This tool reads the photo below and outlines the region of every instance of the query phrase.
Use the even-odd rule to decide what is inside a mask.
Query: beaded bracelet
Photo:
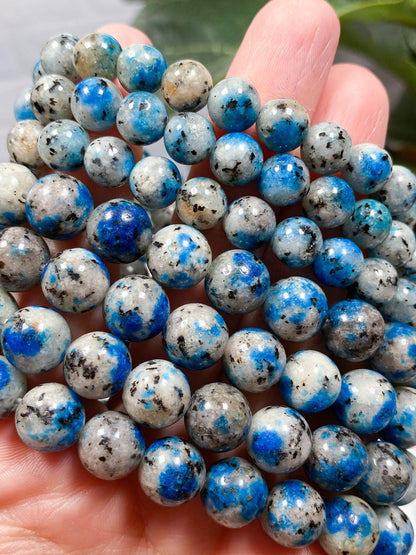
[[[304,547],[317,539],[328,554],[409,553],[413,540],[412,523],[398,506],[416,499],[416,458],[406,449],[416,445],[416,330],[415,237],[416,177],[405,167],[394,165],[387,151],[369,142],[353,146],[348,132],[335,123],[323,122],[311,127],[306,109],[293,99],[273,99],[261,107],[259,93],[241,78],[226,78],[214,86],[208,70],[196,60],[181,60],[168,67],[161,53],[151,45],[133,44],[123,50],[113,37],[97,32],[80,39],[65,33],[48,39],[33,72],[34,86],[24,91],[15,104],[16,123],[6,139],[12,162],[0,164],[0,320],[3,355],[0,359],[0,418],[15,413],[16,431],[25,444],[43,453],[63,450],[78,441],[79,458],[87,471],[104,480],[122,479],[137,468],[141,489],[156,503],[175,507],[199,494],[208,516],[226,527],[239,528],[261,516],[264,531],[281,546]],[[108,332],[92,331],[73,340],[64,314],[81,314],[101,305]],[[132,198],[113,197],[95,207],[90,191],[72,172],[83,167],[95,184],[112,190],[129,182]],[[141,360],[134,369],[129,344],[160,336],[167,359]],[[207,303],[187,302],[172,310],[164,288],[186,290],[205,280]],[[82,399],[106,400],[122,393],[124,412],[108,410],[86,421]],[[187,377],[220,361],[227,381],[207,383],[192,392]],[[285,402],[252,412],[244,392],[262,393],[276,386]],[[141,427],[162,429],[184,418],[186,437],[167,436],[146,446]],[[19,307],[10,292],[28,291],[39,284],[51,308],[36,306]],[[27,391],[26,375],[44,373],[62,364],[66,385],[46,382]],[[90,248],[68,248],[51,257],[46,239],[65,240],[85,232]],[[212,175],[183,181],[177,163],[191,165],[208,159]],[[207,471],[201,451],[228,453],[244,443],[252,463],[240,456],[223,457]],[[264,327],[242,327],[230,333],[231,316],[255,312],[262,313]],[[215,256],[203,231],[220,227],[232,248]],[[286,479],[269,489],[262,473],[288,474],[302,467],[313,486],[300,479]],[[148,155],[136,161],[133,145],[149,145],[163,138],[167,156]],[[276,268],[293,268],[294,274],[276,281],[262,258],[265,246],[270,246]],[[307,417],[332,407],[336,420],[311,431]],[[305,348],[286,356],[286,349],[321,334],[325,353]],[[228,203],[227,192],[255,183],[258,191]],[[345,298],[328,307],[329,288],[340,290]],[[120,264],[120,279],[111,280],[108,263]],[[338,365],[347,360],[360,366],[341,375]],[[298,274],[310,266],[317,281]],[[88,132],[110,132],[91,141]],[[170,224],[173,206],[181,223]],[[379,434],[378,440],[367,442],[366,434]],[[255,125],[257,140],[246,131]],[[210,119],[198,113],[206,105]],[[113,84],[117,77],[125,92]]]

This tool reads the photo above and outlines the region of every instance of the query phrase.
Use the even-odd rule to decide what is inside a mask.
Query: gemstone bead
[[[416,249],[416,242],[415,235],[410,227],[398,220],[393,220],[389,233],[383,241],[369,251],[371,256],[383,258],[387,260],[397,267],[402,266],[408,262]]]
[[[127,415],[114,411],[108,411],[93,416],[82,428],[78,441],[78,454],[81,462],[85,469],[96,477],[105,480],[117,480],[127,476],[138,467],[145,450],[145,440],[138,426]]]
[[[319,281],[325,285],[336,287],[344,287],[352,284],[358,277],[363,267],[364,261],[364,257],[360,248],[354,243],[348,239],[337,237],[324,240],[321,252],[317,256],[313,265],[313,270]]]
[[[271,248],[275,256],[285,264],[290,267],[295,268],[302,268],[311,265],[322,248],[323,242],[322,234],[316,223],[307,218],[294,216],[280,221],[276,227],[271,238]]]
[[[15,225],[26,221],[25,204],[27,194],[32,185],[36,182],[36,176],[26,167],[17,163],[0,163],[0,188],[1,192],[0,201],[0,224],[6,226]]]
[[[112,188],[121,186],[127,182],[131,171],[135,165],[135,161],[133,153],[129,145],[121,139],[109,136],[107,137],[100,137],[91,142],[86,149],[84,157],[84,163],[85,169],[91,179],[98,184],[104,187]]]
[[[73,52],[73,61],[75,69],[79,76],[83,79],[92,76],[99,76],[113,81],[117,75],[117,60],[122,51],[121,46],[115,38],[105,33],[95,32],[82,37],[75,45]]]
[[[289,206],[294,204],[301,200],[308,192],[310,184],[310,178],[308,169],[302,160],[290,154],[273,155],[265,161],[257,180],[257,183],[260,194],[265,200],[274,206]]]
[[[350,157],[347,164],[343,169],[342,176],[351,186],[357,193],[366,194],[370,194],[375,192],[381,188],[386,179],[390,176],[392,169],[392,161],[390,156],[387,151],[374,144],[368,143],[362,143],[352,147]]]
[[[415,233],[416,229],[416,201],[407,211],[400,214],[396,216],[396,218],[404,223],[406,223]]]
[[[24,443],[33,449],[44,452],[55,452],[63,450],[74,444],[77,440],[82,427],[85,421],[85,413],[79,397],[67,386],[57,383],[44,383],[30,389],[24,396],[16,410],[15,417],[16,429],[19,436]]]
[[[349,161],[352,147],[352,141],[350,136],[346,130],[337,124],[329,122],[321,122],[310,127],[306,135],[301,146],[301,158],[309,169],[314,172],[321,175],[326,175],[334,173],[344,168]]]
[[[142,90],[150,92],[154,92],[160,88],[161,79],[163,74],[167,67],[165,59],[157,49],[150,45],[142,43],[134,43],[123,49],[118,58],[117,63],[117,76],[120,82],[125,89],[130,92],[138,90]]]
[[[46,74],[57,74],[62,75],[73,81],[77,81],[79,77],[73,63],[73,54],[74,48],[79,39],[75,35],[67,33],[61,33],[53,36],[46,42],[41,51],[40,60],[42,68]]]
[[[410,503],[416,499],[416,458],[411,451],[404,451],[407,457],[412,468],[412,477],[409,485],[404,494],[400,497],[396,503],[401,506],[402,505],[406,505]]]
[[[201,500],[209,516],[217,523],[228,528],[241,528],[258,518],[266,505],[268,492],[267,485],[263,477],[256,467],[241,457],[223,459],[213,464],[207,473],[205,484],[201,491]]]
[[[411,387],[399,386],[395,388],[396,394],[396,412],[390,422],[381,432],[383,439],[394,444],[403,449],[407,449],[416,445],[416,390]]]
[[[302,198],[302,205],[306,216],[318,224],[320,228],[333,228],[338,226],[349,220],[354,211],[355,203],[355,198],[354,193],[350,186],[343,180],[334,176],[325,176],[312,181],[308,193]]]
[[[178,112],[182,112],[197,111],[204,107],[207,103],[210,91],[213,85],[212,78],[206,67],[198,61],[187,59],[177,61],[168,66],[162,77],[161,84],[161,91],[164,99],[170,108]]]
[[[386,319],[395,320],[402,323],[406,323],[415,326],[416,324],[416,283],[402,277],[398,279],[396,289],[394,295],[391,300],[385,302],[380,306],[380,310]]]
[[[124,139],[130,143],[140,145],[148,145],[157,141],[163,137],[165,128],[168,120],[168,114],[164,104],[156,95],[145,91],[140,91],[136,92],[132,92],[123,99],[118,110],[116,122],[118,131]]]
[[[18,310],[18,306],[14,298],[4,287],[0,285],[0,337],[1,335],[2,329],[5,321],[11,316]]]
[[[7,138],[7,149],[12,161],[27,167],[36,173],[43,167],[44,162],[38,149],[38,140],[43,130],[43,125],[36,120],[23,120],[17,122],[8,133]]]
[[[74,89],[74,85],[72,81],[61,75],[55,74],[47,74],[39,79],[32,89],[31,96],[31,104],[33,112],[36,117],[41,123],[46,124],[52,121],[60,119],[72,119],[71,102],[71,97]]]
[[[367,198],[359,200],[355,203],[355,207],[352,216],[344,222],[343,229],[343,233],[345,237],[355,242],[360,248],[365,249],[375,247],[384,241],[388,235],[392,224],[392,216],[386,206],[374,199]]]
[[[122,101],[122,96],[120,91],[110,80],[100,77],[89,77],[79,82],[75,87],[71,99],[71,110],[77,122],[85,128],[92,131],[103,131],[112,127],[116,122],[116,118],[118,110]]]
[[[385,325],[385,336],[384,343],[373,356],[370,360],[371,367],[381,373],[394,383],[404,383],[416,376],[416,331],[412,326],[396,322],[392,322]]]
[[[153,501],[161,505],[170,506],[176,506],[184,503],[195,497],[204,485],[206,474],[204,461],[198,450],[189,442],[178,437],[170,436],[156,441],[147,448],[139,468],[139,483],[144,493]]]
[[[402,276],[411,281],[415,283],[416,281],[416,251],[414,251],[412,255],[408,261],[400,268],[400,272]]]
[[[227,205],[227,197],[222,187],[215,180],[205,177],[196,177],[188,180],[181,186],[177,192],[176,201],[176,211],[179,217],[184,224],[190,225],[200,230],[210,229],[220,222],[226,213]]]
[[[9,416],[14,412],[27,389],[27,380],[25,374],[21,372],[11,364],[8,361],[4,356],[0,356],[0,420]]]
[[[197,113],[185,112],[172,116],[166,126],[164,133],[164,142],[166,150],[173,160],[180,163],[189,165],[198,163],[206,159],[209,155],[215,144],[216,138],[212,125],[207,118]]]
[[[373,555],[382,555],[388,553],[395,555],[408,555],[411,551],[414,538],[414,532],[412,524],[410,520],[404,512],[397,507],[393,506],[387,507],[376,507],[375,511],[379,522],[380,534],[379,540],[373,552]]]
[[[16,121],[24,120],[29,119],[37,119],[33,111],[30,100],[32,90],[32,86],[28,87],[25,87],[17,97],[14,103],[14,114]]]
[[[351,290],[353,295],[377,306],[381,303],[389,302],[394,296],[397,289],[398,276],[397,271],[391,263],[381,258],[366,258],[362,269],[359,276],[351,286]]]
[[[84,155],[87,147],[90,141],[88,134],[78,123],[70,120],[57,120],[45,126],[39,136],[38,145],[40,155],[44,163],[54,170],[63,171],[72,171],[83,167]]]
[[[46,74],[46,73],[42,66],[40,58],[34,65],[32,72],[32,80],[34,84],[39,80],[39,78]]]
[[[416,200],[416,178],[415,174],[405,167],[398,165],[393,165],[392,172],[388,178],[377,191],[375,197],[385,205],[393,216],[396,216],[404,213],[412,207]]]

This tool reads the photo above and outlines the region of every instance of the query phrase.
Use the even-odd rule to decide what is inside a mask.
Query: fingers
[[[97,32],[107,33],[116,39],[120,44],[123,49],[132,44],[137,43],[143,43],[151,45],[151,41],[147,35],[141,31],[128,25],[122,24],[109,24],[101,27],[97,29]]]

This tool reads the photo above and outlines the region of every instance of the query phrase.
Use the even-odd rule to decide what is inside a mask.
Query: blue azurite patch
[[[385,440],[395,444],[399,447],[405,449],[412,447],[416,444],[416,390],[412,387],[399,386],[395,388],[397,401],[396,405],[396,413],[390,421],[388,425],[382,430],[381,435]]]
[[[272,156],[265,161],[257,180],[258,189],[262,197],[268,202],[274,206],[290,206],[302,199],[309,190],[310,182],[309,171],[301,159],[289,154],[282,154]]]
[[[358,200],[355,204],[354,210],[350,218],[345,221],[343,227],[343,233],[346,238],[351,240],[363,249],[374,247],[381,243],[387,236],[390,230],[392,223],[392,216],[387,207],[377,200],[369,198]]]
[[[350,240],[337,237],[324,240],[321,251],[317,256],[314,262],[313,267],[314,272],[319,281],[325,285],[336,287],[344,287],[350,285],[356,280],[360,273],[364,263],[364,257],[362,252],[358,246]]]
[[[189,112],[184,112],[172,116],[166,126],[164,134],[164,144],[169,155],[177,162],[184,164],[195,164],[204,160],[209,156],[215,144],[216,138],[212,125],[207,118],[197,113]]]
[[[375,510],[378,519],[380,531],[380,536],[377,544],[372,555],[407,555],[410,553],[414,537],[414,530],[410,519],[402,510],[394,506],[378,507]]]
[[[298,268],[302,268],[312,264],[322,247],[323,241],[322,234],[317,224],[308,218],[300,217],[292,217],[280,221],[276,227],[271,238],[271,248],[276,257],[289,267]]]
[[[154,47],[150,45],[142,43],[136,43],[130,45],[123,49],[117,61],[117,76],[120,82],[127,91],[143,91],[154,92],[160,88],[161,79],[164,72],[167,68],[166,62],[162,54]]]
[[[350,157],[342,172],[342,176],[351,186],[357,193],[366,194],[368,195],[377,191],[382,186],[384,181],[390,176],[392,169],[392,161],[390,156],[387,151],[374,144],[368,143],[362,143],[352,147]]]
[[[122,95],[118,88],[109,80],[101,77],[88,77],[77,84],[72,94],[71,103],[71,109],[74,116],[78,123],[87,129],[93,131],[103,131],[108,129],[116,123],[116,116],[122,100]]]
[[[33,111],[30,98],[33,87],[26,87],[18,96],[15,101],[14,106],[14,114],[16,121],[24,120],[29,119],[37,119]]]
[[[130,143],[141,145],[148,145],[154,143],[163,137],[165,128],[168,120],[168,114],[165,106],[161,100],[154,94],[144,91],[132,92],[124,98],[120,105],[117,115],[117,126],[118,130],[124,139]]]
[[[34,84],[39,80],[39,78],[45,75],[45,71],[42,66],[41,61],[42,60],[38,60],[34,65],[33,67],[32,74],[32,80]]]
[[[45,164],[54,170],[63,171],[71,171],[79,169],[83,166],[84,155],[90,140],[86,131],[76,122],[64,119],[54,121],[45,126],[41,132],[38,141],[38,146],[39,154]]]

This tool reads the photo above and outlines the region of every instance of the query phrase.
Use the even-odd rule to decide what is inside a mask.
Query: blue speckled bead
[[[312,449],[304,467],[308,477],[319,487],[334,492],[343,492],[352,488],[361,480],[368,467],[368,459],[365,446],[357,434],[345,427],[333,424],[318,427],[312,434]]]
[[[306,166],[302,160],[290,154],[283,154],[270,157],[264,163],[257,181],[258,188],[261,195],[265,200],[274,206],[289,206],[294,204],[301,200],[309,190],[310,182],[309,172]]]
[[[387,151],[374,144],[368,143],[364,143],[354,146],[351,150],[351,154],[347,164],[343,169],[342,176],[351,186],[357,193],[366,194],[370,194],[376,192],[390,175],[392,170],[392,161],[390,156]]]
[[[85,128],[92,131],[103,131],[108,129],[116,123],[116,118],[118,110],[122,101],[122,96],[120,91],[110,80],[99,77],[88,77],[77,84],[72,94],[71,101],[71,110],[77,122]]]
[[[334,176],[324,176],[312,181],[308,192],[301,202],[306,216],[318,224],[322,228],[333,228],[343,224],[345,221],[349,220],[355,206],[355,198],[354,193],[350,186],[343,180]]]
[[[228,208],[223,220],[223,228],[228,240],[237,248],[249,250],[255,249],[266,244],[271,238],[276,226],[276,218],[273,210],[269,204],[258,197],[252,196],[245,196],[234,201]]]
[[[393,165],[392,172],[388,178],[376,192],[375,197],[387,207],[393,216],[397,216],[406,212],[412,207],[416,200],[416,178],[415,174],[405,167],[398,165]]]
[[[229,528],[240,528],[250,523],[260,516],[267,502],[268,491],[266,482],[256,467],[240,457],[233,457],[219,461],[211,466],[207,474],[205,484],[201,491],[201,500],[208,514],[215,522]]]
[[[197,113],[185,112],[172,116],[165,127],[164,138],[165,147],[169,155],[177,162],[184,164],[196,164],[206,159],[210,154],[215,144],[216,138],[212,125],[207,118]]]
[[[175,201],[178,190],[182,183],[181,175],[176,165],[170,159],[160,156],[147,156],[141,160],[135,165],[130,174],[130,188],[132,193],[138,202],[143,206],[151,210],[167,207]]]
[[[289,405],[297,410],[308,413],[315,413],[326,409],[334,403],[338,396],[341,388],[341,376],[338,368],[332,360],[324,354],[317,351],[309,350],[304,350],[295,353],[289,356],[279,383],[280,391],[284,399]]]
[[[25,205],[26,197],[29,190],[36,181],[36,177],[26,166],[11,162],[7,163],[0,163],[0,188],[1,192],[0,201],[0,224],[6,226],[19,224],[26,220]]]
[[[34,84],[38,81],[38,79],[44,75],[45,75],[45,71],[42,66],[40,58],[34,65],[32,72],[32,80]]]
[[[94,331],[81,336],[71,343],[66,352],[63,363],[64,376],[69,387],[82,397],[90,399],[104,399],[117,393],[122,389],[124,382],[132,367],[131,356],[125,344],[117,337],[106,332]]]
[[[95,253],[83,248],[73,248],[64,250],[52,257],[43,270],[41,284],[44,296],[53,306],[63,312],[74,313],[82,313],[96,307],[102,302],[110,284],[109,272],[101,259]]]
[[[386,260],[379,258],[370,258],[365,258],[363,267],[356,281],[351,286],[350,290],[354,296],[362,299],[376,306],[389,301],[394,297],[397,288],[398,274],[394,266]]]
[[[117,76],[120,82],[125,89],[130,92],[140,90],[154,92],[160,88],[161,79],[163,74],[167,67],[165,59],[157,49],[150,45],[142,43],[136,43],[130,45],[123,49],[117,60]]]
[[[243,391],[256,392],[266,391],[279,381],[286,363],[286,356],[284,348],[277,338],[271,333],[259,328],[243,328],[231,335],[227,343],[222,360],[223,369],[226,376],[233,385]]]
[[[402,323],[406,323],[411,325],[416,326],[416,283],[403,277],[398,279],[396,289],[394,295],[390,300],[385,302],[380,306],[380,310],[384,317],[389,320],[395,320]]]
[[[221,315],[210,306],[197,303],[189,303],[179,307],[170,314],[163,331],[163,346],[170,359],[175,363],[185,368],[193,370],[199,370],[209,367],[222,357],[228,340],[228,330],[225,322]]]
[[[40,178],[31,188],[27,194],[26,201],[26,216],[31,226],[41,235],[48,238],[64,240],[75,237],[84,230],[87,224],[87,220],[93,209],[93,199],[87,187],[77,179],[69,175],[52,173]]]
[[[367,198],[359,200],[355,203],[355,207],[351,217],[344,222],[343,229],[343,235],[347,238],[355,242],[360,248],[365,249],[377,246],[384,241],[389,233],[392,223],[392,217],[388,209],[381,203],[374,199]]]
[[[87,237],[93,250],[105,260],[116,263],[123,263],[135,261],[143,255],[152,238],[151,221],[146,211],[136,203],[127,199],[117,198],[98,205],[88,217],[87,230]]]
[[[373,552],[373,555],[408,555],[412,548],[414,537],[414,531],[411,521],[405,513],[397,507],[393,506],[387,507],[376,507],[375,511],[379,522],[380,534],[379,540]]]
[[[211,119],[218,127],[228,132],[238,132],[246,130],[254,124],[259,113],[260,107],[260,98],[258,93],[254,87],[247,81],[241,78],[235,77],[231,77],[222,80],[216,84],[210,92],[207,105],[208,111]]]
[[[41,123],[46,124],[51,121],[63,119],[72,119],[71,102],[71,97],[74,89],[74,85],[72,81],[63,76],[55,74],[49,74],[40,78],[34,86],[31,93],[31,104],[34,115]]]
[[[57,120],[45,126],[39,136],[38,143],[39,153],[44,163],[54,170],[63,171],[70,171],[79,169],[83,166],[84,156],[87,147],[90,141],[88,134],[79,124],[71,120]]]
[[[362,361],[369,358],[383,345],[385,325],[384,320],[381,314],[375,307],[370,304],[358,299],[347,299],[334,304],[329,309],[327,317],[322,328],[323,335],[325,344],[331,353],[340,358],[355,362]]]
[[[369,464],[366,472],[360,482],[355,486],[360,495],[369,502],[376,505],[388,505],[394,503],[399,500],[405,492],[409,485],[412,477],[412,467],[405,453],[393,444],[385,441],[376,440],[369,443],[366,446]]]
[[[235,132],[226,134],[218,139],[212,149],[210,156],[210,166],[214,175],[221,183],[232,186],[242,186],[247,184],[256,179],[259,175],[261,171],[263,163],[263,154],[259,143],[246,133]]]
[[[197,111],[203,108],[207,103],[210,91],[212,88],[213,83],[211,75],[206,67],[200,62],[190,59],[184,59],[175,62],[168,66],[162,77],[161,84],[161,91],[164,99],[170,108],[178,112],[184,112]]]
[[[14,298],[5,288],[0,285],[0,334],[1,336],[2,329],[5,321],[11,316],[18,310],[18,306]]]
[[[263,306],[264,318],[268,326],[279,338],[290,341],[301,341],[311,338],[320,331],[328,309],[327,299],[321,288],[314,281],[298,276],[293,276],[289,278],[280,280],[270,287]]]
[[[78,441],[78,454],[83,467],[96,477],[105,480],[117,480],[127,476],[138,467],[145,450],[145,440],[137,424],[126,415],[115,411],[106,411],[91,418],[82,429]]]
[[[400,272],[402,276],[411,281],[415,283],[416,281],[416,251],[414,251],[412,255],[408,261],[400,268]]]
[[[176,212],[183,223],[193,226],[200,230],[210,229],[220,222],[226,213],[227,205],[227,197],[222,187],[215,180],[205,177],[194,177],[184,182],[177,192],[176,201]]]
[[[135,164],[134,155],[129,145],[121,139],[109,136],[107,137],[100,137],[91,142],[86,149],[84,157],[84,163],[85,169],[91,179],[101,186],[110,188],[121,186],[128,181],[129,175]]]
[[[327,175],[337,172],[346,166],[349,160],[352,146],[352,141],[350,136],[346,130],[337,124],[329,122],[321,122],[310,127],[305,137],[301,146],[301,158],[309,169],[314,172],[321,175]]]
[[[189,442],[180,438],[171,436],[156,441],[148,447],[141,462],[138,473],[140,486],[145,494],[158,504],[168,506],[176,506],[184,503],[195,497],[204,485],[206,473],[204,461],[198,450]]]
[[[263,304],[270,286],[270,275],[266,266],[259,258],[249,251],[234,249],[222,253],[215,258],[208,270],[205,281],[205,288],[208,297],[216,308],[230,314],[245,314],[258,308]]]
[[[416,201],[409,210],[398,215],[396,218],[404,223],[406,223],[415,233],[416,231]]]
[[[398,220],[393,220],[388,234],[384,240],[375,247],[369,250],[370,256],[383,258],[387,260],[397,267],[402,266],[408,262],[416,249],[416,242],[415,235],[410,227]]]
[[[99,32],[95,32],[82,37],[75,45],[73,52],[73,61],[75,69],[80,77],[84,79],[91,76],[99,76],[113,81],[117,75],[117,60],[122,51],[122,48],[116,39],[108,34]]]
[[[191,393],[188,381],[184,373],[170,361],[159,359],[141,363],[131,371],[126,380],[123,389],[123,403],[127,412],[133,420],[140,424],[153,428],[164,428],[178,421],[185,413],[190,403]]]
[[[168,120],[168,114],[165,106],[161,100],[154,94],[144,91],[139,91],[128,94],[122,101],[118,110],[116,122],[118,130],[124,139],[130,143],[141,145],[148,145],[157,141],[163,137],[165,128]]]
[[[85,412],[78,395],[65,385],[57,383],[44,383],[29,390],[25,395],[16,410],[15,417],[16,429],[19,436],[24,443],[33,449],[44,452],[56,452],[68,448],[76,442],[85,420]]]
[[[21,93],[16,97],[14,104],[14,114],[16,121],[24,120],[29,119],[37,119],[33,111],[30,99],[31,98],[32,86],[23,89]]]
[[[9,416],[14,412],[20,401],[26,392],[27,388],[27,380],[25,374],[21,372],[11,364],[8,361],[5,357],[0,356],[0,420]]]
[[[208,242],[203,234],[194,228],[183,224],[172,224],[161,229],[154,235],[147,249],[147,261],[148,267],[154,279],[162,285],[177,289],[186,289],[200,282],[206,275],[211,263],[211,249]]]
[[[313,265],[313,270],[319,281],[325,285],[336,287],[344,287],[352,284],[358,277],[362,269],[364,262],[364,257],[360,248],[354,243],[348,239],[336,237],[324,240],[321,252],[317,256]]]
[[[331,498],[325,505],[326,521],[318,541],[327,554],[336,555],[342,555],[346,553],[349,555],[371,555],[379,539],[379,528],[377,516],[373,509],[364,501],[357,496],[349,495],[342,495]]]
[[[322,248],[323,242],[322,234],[317,224],[308,218],[300,217],[295,217],[285,219],[278,223],[273,233],[271,240],[271,248],[275,256],[285,264],[290,267],[295,268],[302,268],[311,265]]]
[[[387,441],[393,443],[402,449],[406,449],[416,445],[416,389],[404,386],[399,386],[395,388],[396,394],[396,412],[390,422],[381,432],[382,437]]]
[[[158,334],[166,323],[170,309],[168,297],[158,283],[151,278],[143,275],[131,275],[124,277],[112,284],[105,297],[103,307],[104,320],[112,333],[126,341],[142,341]]]
[[[310,544],[318,538],[325,523],[325,509],[323,500],[316,490],[306,483],[299,480],[288,480],[274,486],[269,493],[267,507],[262,516],[262,524],[265,531],[277,544],[291,548],[299,548]]]
[[[405,492],[396,503],[398,505],[406,505],[410,503],[416,499],[416,456],[411,453],[408,449],[405,453],[409,461],[412,468],[412,476],[411,481],[408,487]]]
[[[311,446],[311,431],[306,421],[301,414],[294,409],[282,406],[269,406],[259,410],[253,415],[252,422],[246,441],[247,451],[258,467],[267,472],[278,474],[283,474],[291,472],[301,467],[310,454]]]
[[[306,136],[309,126],[309,117],[307,111],[300,103],[293,99],[286,98],[270,100],[262,107],[256,122],[256,129],[260,142],[272,151],[280,153],[286,153],[298,147],[302,143]]]
[[[57,74],[62,75],[73,81],[77,81],[79,78],[73,63],[73,54],[74,48],[79,39],[77,36],[69,33],[63,33],[52,36],[45,44],[42,48],[40,55],[40,60],[43,71],[47,74]]]
[[[1,339],[3,353],[11,364],[20,370],[28,374],[37,374],[51,370],[60,364],[71,341],[71,333],[68,325],[63,317],[53,309],[37,306],[29,306],[16,311],[4,324]]]
[[[341,424],[360,434],[366,434],[375,433],[381,430],[389,423],[396,411],[396,395],[393,386],[384,376],[377,372],[367,369],[357,369],[346,373],[342,377],[341,391],[333,406],[336,415]]]
[[[232,450],[242,443],[248,434],[252,416],[249,404],[244,395],[236,388],[228,384],[220,382],[206,384],[193,393],[190,404],[185,416],[185,423],[187,432],[192,441],[199,447],[210,451],[223,452]]]
[[[38,174],[45,164],[38,149],[38,140],[44,128],[38,120],[19,120],[10,130],[7,136],[7,148],[11,161],[26,166],[36,174]]]

